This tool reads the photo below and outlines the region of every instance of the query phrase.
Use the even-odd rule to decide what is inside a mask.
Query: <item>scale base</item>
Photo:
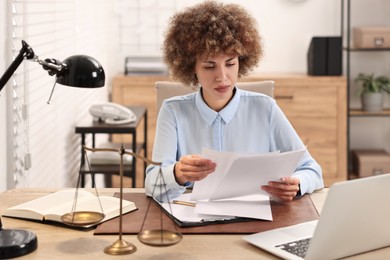
[[[15,229],[0,229],[0,259],[7,259],[22,256],[32,252],[32,251],[36,250],[37,246],[38,246],[37,237],[33,232],[25,230]]]
[[[115,255],[121,255],[130,254],[136,251],[137,250],[136,246],[124,240],[120,239],[119,239],[111,245],[105,248],[104,251],[106,254]]]

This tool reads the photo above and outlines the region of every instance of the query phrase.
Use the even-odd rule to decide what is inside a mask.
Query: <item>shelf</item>
[[[354,117],[375,117],[390,116],[390,109],[386,109],[382,111],[378,112],[367,112],[360,109],[350,109],[349,112],[349,116]]]
[[[357,48],[353,47],[347,48],[349,47],[343,47],[343,50],[353,52],[377,52],[386,51],[390,51],[390,48]]]
[[[360,64],[363,65],[365,61],[365,54],[376,60],[375,61],[378,66],[389,61],[389,57],[387,53],[390,53],[390,46],[376,46],[369,48],[360,48],[355,44],[352,31],[354,26],[368,24],[363,22],[365,21],[361,19],[354,20],[360,16],[356,15],[361,11],[365,11],[360,8],[356,9],[357,12],[352,12],[352,5],[356,3],[357,8],[359,4],[352,0],[341,0],[341,34],[343,41],[342,51],[345,56],[345,71],[347,82],[347,100],[348,106],[351,104],[349,99],[352,95],[353,85],[355,74],[358,70],[362,72],[368,72],[372,69],[370,65],[359,67]],[[384,110],[377,112],[369,112],[365,111],[361,108],[349,108],[347,114],[347,165],[351,168],[353,159],[351,153],[351,147],[361,147],[363,150],[367,144],[361,142],[359,134],[363,133],[363,130],[360,130],[358,135],[355,129],[362,126],[354,124],[358,120],[367,118],[370,122],[370,124],[377,126],[381,124],[383,120],[388,120],[390,117],[390,108],[386,107]],[[380,14],[386,14],[386,10],[381,7],[380,1],[372,1],[372,12],[384,11]],[[348,175],[349,179],[362,178],[355,172],[350,172],[357,169],[349,169]],[[388,146],[388,143],[384,132],[382,139],[384,139],[379,141],[381,148]],[[363,138],[368,136],[369,134],[363,136]],[[365,126],[369,129],[370,125]],[[385,20],[381,19],[383,24]]]

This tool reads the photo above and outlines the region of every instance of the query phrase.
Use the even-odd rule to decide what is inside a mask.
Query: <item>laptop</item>
[[[319,220],[312,221],[286,227],[244,236],[243,239],[250,243],[284,259],[337,259],[388,246],[390,245],[390,174],[384,174],[336,183],[330,187]]]

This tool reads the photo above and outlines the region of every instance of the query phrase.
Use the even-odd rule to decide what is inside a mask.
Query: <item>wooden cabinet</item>
[[[275,80],[275,99],[290,121],[308,148],[313,157],[319,162],[323,169],[325,184],[328,186],[334,182],[347,179],[346,114],[346,81],[344,77],[318,77],[303,75],[250,75],[240,81]],[[148,156],[151,157],[156,123],[156,101],[155,82],[161,80],[170,80],[166,77],[160,76],[118,76],[113,79],[112,102],[128,105],[144,105],[148,107]],[[115,139],[120,142],[119,137]]]
[[[307,147],[312,156],[316,159],[323,169],[323,175],[326,187],[335,182],[347,179],[347,126],[346,117],[347,113],[346,94],[346,79],[342,77],[295,75],[252,75],[243,79],[243,81],[272,80],[275,82],[275,88],[274,97],[281,108]]]

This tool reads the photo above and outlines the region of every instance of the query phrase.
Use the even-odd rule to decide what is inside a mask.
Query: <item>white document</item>
[[[266,220],[273,221],[272,214],[270,205],[269,196],[263,195],[252,195],[248,196],[230,199],[209,201],[203,200],[197,201],[195,209],[195,213],[202,214],[222,215],[231,216],[250,218]]]
[[[215,172],[209,175],[204,179],[200,181],[195,182],[192,193],[191,200],[195,201],[209,199],[215,189],[222,181],[229,170],[233,161],[240,155],[232,152],[223,152],[223,153],[209,149],[203,149],[202,153],[202,157],[208,158],[215,162],[217,166]]]
[[[181,195],[175,199],[176,201],[196,203],[196,207],[192,206],[176,204],[172,202],[170,203],[161,203],[161,206],[168,212],[181,222],[193,223],[208,222],[223,220],[235,219],[237,217],[241,217],[266,220],[272,221],[272,215],[269,198],[270,197],[262,195],[248,196],[226,200],[214,201],[199,201],[195,202],[190,200],[191,193]]]
[[[202,153],[203,156],[212,160],[217,164],[216,171],[201,181],[195,182],[191,198],[192,201],[205,200],[217,200],[258,194],[267,195],[261,188],[262,185],[267,185],[269,181],[279,181],[281,177],[289,176],[293,173],[307,148],[303,148],[299,150],[281,153],[271,153],[255,155],[245,155],[233,153],[219,152],[205,149]]]
[[[229,217],[221,215],[205,214],[195,212],[195,207],[191,206],[176,204],[172,202],[168,203],[160,203],[163,208],[169,213],[177,219],[182,222],[193,223],[197,223],[210,221],[214,221],[232,218],[236,218],[233,216]],[[191,193],[186,193],[188,194],[183,194],[176,198],[175,200],[187,202],[194,202],[190,200]]]

